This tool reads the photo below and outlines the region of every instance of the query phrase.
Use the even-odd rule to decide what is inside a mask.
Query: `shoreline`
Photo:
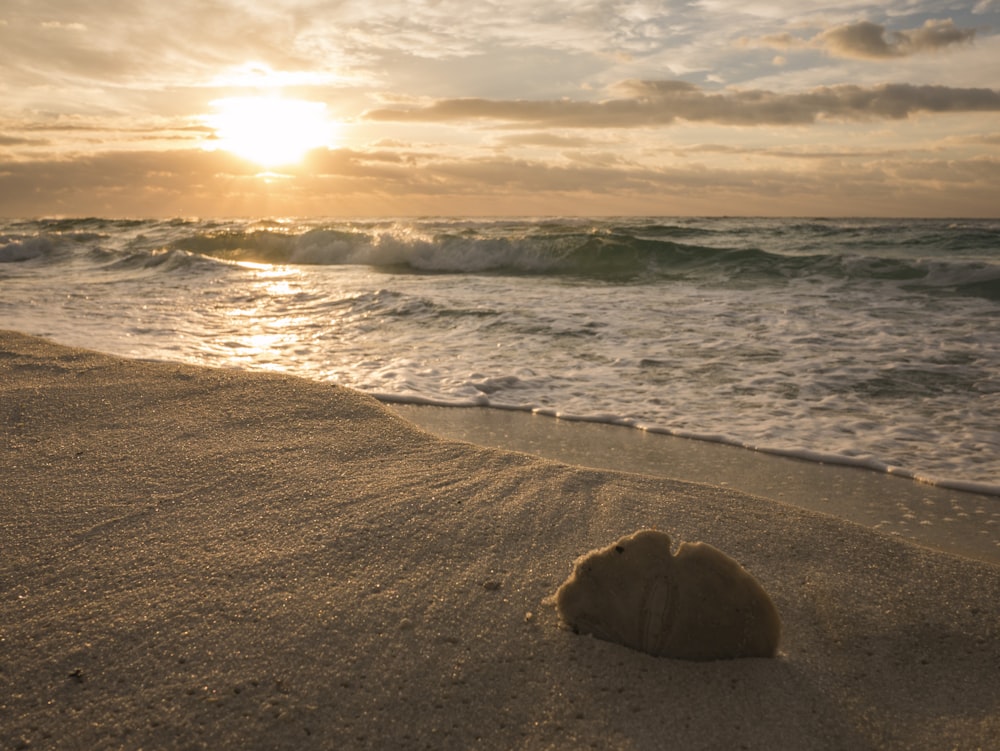
[[[648,432],[628,427],[581,421],[571,421],[514,410],[387,403],[393,411],[439,436],[484,446],[524,452],[575,465],[659,476],[723,487],[828,514],[935,549],[1000,565],[1000,498],[921,483],[915,480],[857,467],[809,461],[712,442]]]
[[[1000,566],[938,552],[830,516],[724,488],[640,474],[596,470],[436,437],[360,392],[290,376],[124,359],[0,330],[0,644],[0,748],[313,749],[540,749],[621,748],[649,751],[663,747],[907,751],[989,747],[1000,735]],[[698,662],[659,658],[566,630],[549,601],[580,555],[647,527],[667,533],[674,542],[705,542],[737,560],[767,591],[783,622],[777,657]]]
[[[764,457],[822,466],[857,470],[908,481],[924,487],[931,487],[946,493],[954,491],[963,497],[970,496],[996,499],[1000,504],[1000,484],[969,480],[932,476],[920,471],[889,465],[871,458],[863,459],[805,449],[785,449],[768,446],[757,446],[722,436],[704,434],[646,425],[643,421],[630,418],[618,418],[612,415],[597,417],[566,415],[554,409],[490,404],[486,401],[446,401],[378,392],[366,392],[391,408],[417,415],[423,413],[432,414],[436,410],[467,410],[474,414],[478,410],[498,411],[526,417],[554,419],[564,424],[585,425],[596,425],[601,428],[626,429],[649,435],[661,436],[669,440],[712,445],[727,450],[733,449]],[[444,419],[431,416],[418,418],[432,425],[442,425],[445,429],[461,436],[472,431],[459,426],[470,419]],[[676,455],[685,453],[696,454],[696,450],[689,452],[669,452]],[[533,428],[528,428],[528,432],[539,432]],[[494,445],[501,448],[503,441]],[[516,437],[512,443],[521,443]]]

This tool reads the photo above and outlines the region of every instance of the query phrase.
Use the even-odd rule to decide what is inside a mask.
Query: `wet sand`
[[[835,517],[712,485],[599,470],[436,438],[361,393],[291,377],[132,361],[71,349],[12,333],[0,333],[0,645],[0,748],[315,748],[556,749],[611,748],[892,749],[991,748],[1000,734],[1000,566],[934,551]],[[658,658],[565,630],[547,600],[569,574],[575,557],[647,526],[663,530],[676,541],[706,541],[738,561],[768,590],[784,627],[778,657],[700,663]]]
[[[663,435],[625,427],[589,422],[572,422],[515,410],[392,404],[392,408],[403,417],[442,437],[493,447],[529,453],[581,466],[662,476],[725,487],[836,516],[940,550],[1000,564],[1000,497],[935,487],[904,478],[848,466],[825,464],[762,453],[721,444]]]

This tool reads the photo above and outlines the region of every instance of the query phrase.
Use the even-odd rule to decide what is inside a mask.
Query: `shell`
[[[602,549],[592,551],[576,561],[574,571],[555,594],[556,607],[563,622],[577,632],[587,634],[657,656],[693,660],[710,660],[740,657],[773,657],[777,651],[782,626],[776,607],[760,584],[732,558],[705,543],[682,543],[674,556],[669,535],[655,530],[641,530]]]

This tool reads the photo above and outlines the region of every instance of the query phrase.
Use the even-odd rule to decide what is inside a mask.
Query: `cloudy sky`
[[[887,2],[796,0],[287,0],[5,0],[0,7],[0,216],[464,215],[759,215],[1000,216],[1000,0],[891,0]]]

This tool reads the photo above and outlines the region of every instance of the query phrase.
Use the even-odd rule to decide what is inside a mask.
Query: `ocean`
[[[513,409],[577,420],[603,422],[824,462],[854,465],[955,489],[1000,495],[1000,221],[658,218],[288,220],[166,220],[55,219],[0,222],[0,326],[114,354],[227,367],[280,371],[360,389],[388,402]]]

